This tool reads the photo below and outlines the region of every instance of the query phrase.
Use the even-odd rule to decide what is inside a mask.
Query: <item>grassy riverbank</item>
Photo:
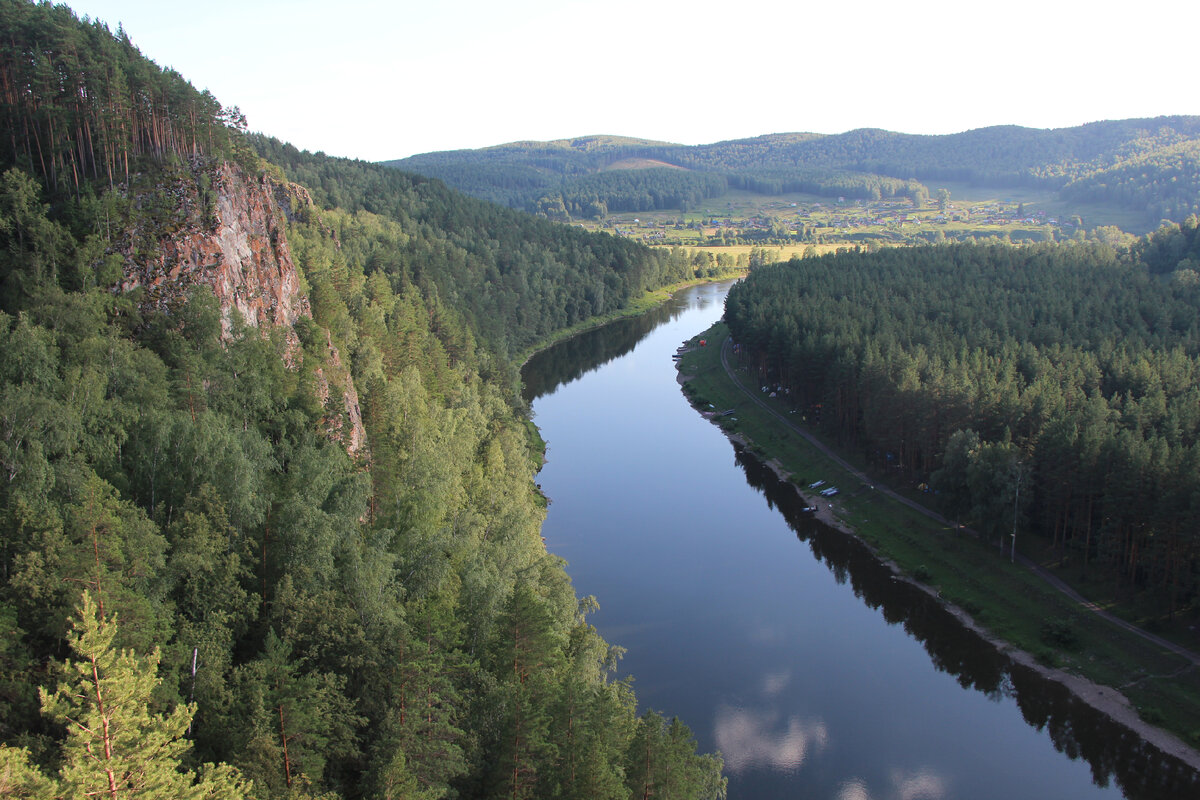
[[[937,592],[942,600],[962,610],[993,636],[1035,657],[1038,662],[1119,690],[1130,700],[1143,720],[1169,731],[1194,747],[1200,744],[1200,671],[1187,660],[1109,622],[1078,605],[1034,573],[1000,553],[995,542],[987,544],[953,526],[940,523],[871,487],[884,485],[883,479],[873,477],[865,480],[838,464],[754,402],[728,377],[721,363],[719,346],[692,349],[681,361],[680,372],[690,378],[684,388],[696,406],[735,411],[718,422],[748,441],[753,452],[772,463],[807,495],[816,495],[807,485],[821,478],[842,491],[833,501],[835,521],[853,532],[910,577]],[[775,411],[817,436],[822,432],[791,412],[785,401],[763,398]],[[695,338],[722,343],[728,334],[720,323]],[[860,471],[866,471],[857,453],[839,451],[839,456]],[[893,484],[890,488],[921,503],[922,497],[911,487]],[[756,380],[742,372],[751,386]]]
[[[586,331],[598,328],[620,319],[641,315],[663,304],[675,293],[685,288],[706,283],[713,283],[732,280],[745,275],[744,271],[735,270],[713,277],[698,278],[673,284],[646,292],[640,297],[633,300],[625,307],[609,314],[592,317],[573,326],[556,331],[554,334],[522,352],[516,357],[515,362],[522,365],[537,353]]]

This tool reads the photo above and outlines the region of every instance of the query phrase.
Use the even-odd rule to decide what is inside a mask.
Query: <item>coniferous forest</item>
[[[1017,524],[1040,535],[1058,560],[1092,579],[1103,579],[1165,620],[1195,605],[1200,587],[1200,297],[1200,228],[1194,215],[1180,225],[1168,225],[1126,249],[1093,242],[1020,247],[967,244],[868,252],[848,251],[761,268],[730,292],[725,313],[731,333],[766,382],[782,386],[798,409],[882,470],[900,471],[929,486],[933,504],[997,541]]]
[[[532,479],[543,457],[520,397],[514,356],[565,326],[620,307],[643,291],[693,274],[683,256],[562,227],[452,192],[439,182],[372,165],[316,156],[246,131],[243,116],[144,58],[123,31],[77,18],[67,7],[1,0],[0,22],[0,623],[0,794],[17,797],[426,798],[449,797],[723,797],[720,757],[700,754],[686,725],[638,708],[630,683],[612,676],[619,655],[586,620],[594,600],[577,598],[560,560],[547,553],[539,534],[546,506]],[[286,290],[259,285],[227,296],[191,275],[230,264],[186,264],[181,243],[216,236],[237,204],[267,207],[262,249],[296,266],[298,289],[284,323],[270,325],[240,309],[283,308]]]

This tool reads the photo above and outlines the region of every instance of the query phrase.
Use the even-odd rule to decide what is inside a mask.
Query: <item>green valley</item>
[[[741,369],[852,460],[980,531],[988,550],[903,514],[881,525],[873,498],[852,497],[845,522],[1041,660],[1126,687],[1145,718],[1197,743],[1195,674],[1171,655],[1130,647],[1012,569],[987,589],[973,579],[1019,526],[1020,551],[1134,622],[1192,645],[1200,598],[1200,116],[1127,119],[1047,131],[1008,126],[926,137],[865,128],[837,135],[787,133],[694,146],[612,135],[428,153],[389,163],[330,157],[251,129],[243,111],[144,56],[127,31],[47,1],[0,0],[0,648],[0,797],[383,799],[725,800],[732,772],[751,762],[797,764],[828,741],[822,720],[717,708],[743,734],[738,768],[669,710],[655,711],[594,622],[599,600],[581,594],[542,530],[551,500],[536,481],[548,457],[519,371],[532,353],[610,321],[654,308],[680,286],[747,274],[725,306]],[[828,468],[762,416],[732,423],[801,481]],[[733,406],[709,349],[689,392]],[[789,684],[790,671],[751,677],[765,696]],[[1022,595],[1014,614],[997,610],[1008,594]]]
[[[1200,176],[1200,121],[1196,116],[1102,122],[1057,131],[1002,126],[943,136],[918,136],[864,129],[837,135],[780,134],[692,147],[605,135],[547,142],[520,142],[479,150],[422,154],[388,164],[439,178],[469,193],[556,219],[613,230],[650,243],[701,246],[768,244],[791,246],[913,244],[943,240],[988,239],[1022,242],[1069,238],[1098,227],[1116,227],[1129,233],[1146,234],[1164,219],[1179,222],[1196,211]]]

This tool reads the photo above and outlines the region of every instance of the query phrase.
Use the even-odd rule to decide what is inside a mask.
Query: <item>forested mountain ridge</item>
[[[0,750],[0,794],[35,798],[135,792],[147,797],[535,797],[723,797],[719,757],[698,755],[687,727],[638,710],[630,685],[611,678],[618,655],[585,620],[592,601],[576,598],[560,560],[548,554],[539,536],[546,503],[532,481],[542,456],[526,430],[509,355],[565,324],[615,307],[644,288],[689,274],[684,259],[605,236],[590,236],[455,194],[440,183],[375,166],[318,157],[245,132],[242,116],[143,58],[123,32],[78,19],[64,6],[4,0],[0,2],[0,372]]]
[[[999,126],[946,135],[916,135],[864,128],[836,135],[780,134],[694,146],[619,140],[609,143],[596,138],[545,143],[517,143],[479,150],[424,154],[386,163],[439,178],[470,193],[550,215],[569,213],[575,216],[592,216],[602,207],[609,211],[686,208],[700,197],[716,197],[730,187],[766,194],[801,192],[864,199],[929,193],[927,184],[950,181],[997,187],[1035,187],[1064,192],[1062,196],[1146,212],[1152,224],[1164,217],[1178,222],[1199,211],[1195,199],[1200,193],[1200,177],[1193,154],[1200,143],[1200,117],[1178,116],[1100,122],[1054,130]],[[691,194],[677,191],[655,198],[653,189],[667,177],[634,170],[626,179],[638,186],[588,187],[586,178],[626,158],[658,160],[690,171],[670,178],[677,184],[688,180]],[[1130,180],[1140,187],[1131,192]]]
[[[517,355],[552,332],[593,316],[609,313],[646,290],[693,277],[695,270],[684,252],[646,248],[613,235],[595,235],[450,191],[442,182],[360,161],[332,159],[307,153],[268,137],[248,137],[256,150],[290,178],[308,187],[315,201],[351,212],[367,212],[397,220],[405,229],[405,236],[384,250],[378,243],[359,255],[374,263],[389,263],[418,283],[433,282],[442,296],[465,314],[493,351]]]

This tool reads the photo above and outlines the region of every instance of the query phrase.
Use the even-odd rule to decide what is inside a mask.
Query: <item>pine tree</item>
[[[502,736],[498,744],[493,771],[496,794],[516,800],[538,796],[539,769],[553,762],[557,747],[550,737],[551,720],[548,710],[556,689],[557,671],[560,664],[563,643],[553,613],[546,600],[526,583],[515,585],[498,622],[502,637],[498,640],[493,657],[499,682],[498,695],[501,701]]]
[[[235,670],[239,706],[245,710],[247,718],[236,724],[248,738],[240,744],[239,765],[256,780],[256,785],[277,797],[300,797],[323,783],[327,762],[358,756],[354,749],[353,730],[363,722],[353,713],[352,700],[345,695],[344,680],[332,674],[306,669],[303,660],[293,656],[292,646],[272,630],[267,633],[261,657]]]
[[[626,750],[636,724],[635,700],[630,684],[625,681],[609,681],[609,676],[615,669],[623,649],[610,647],[581,615],[571,632],[566,653],[567,659],[559,695],[554,705],[551,733],[559,748],[555,771],[550,777],[560,797],[593,800],[628,798],[622,767]],[[593,598],[587,597],[581,604],[583,612],[598,607]]]
[[[65,678],[53,693],[41,688],[42,713],[65,725],[68,733],[61,752],[62,766],[56,779],[48,777],[29,764],[27,751],[0,747],[0,794],[37,799],[77,797],[132,798],[179,800],[246,797],[252,788],[232,767],[206,765],[197,772],[181,766],[192,745],[184,738],[195,708],[181,705],[164,716],[151,712],[151,697],[157,684],[158,650],[143,659],[131,652],[116,650],[113,643],[118,630],[115,618],[100,616],[89,592],[84,593],[68,642],[79,658],[64,665]]]
[[[633,800],[725,800],[728,781],[720,775],[724,763],[719,755],[700,755],[695,752],[696,744],[690,729],[676,717],[669,724],[658,712],[648,711],[639,719],[627,753],[626,781]]]

